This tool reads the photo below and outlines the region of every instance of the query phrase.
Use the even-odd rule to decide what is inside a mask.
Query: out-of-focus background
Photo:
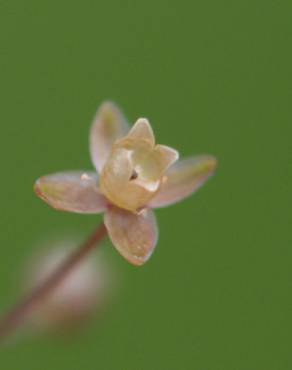
[[[85,236],[101,221],[101,216],[83,216],[56,212],[37,199],[32,190],[33,182],[41,175],[65,169],[91,169],[88,151],[88,129],[97,107],[105,99],[111,99],[121,105],[131,122],[141,116],[149,117],[160,142],[177,148],[183,157],[197,153],[209,153],[218,156],[220,164],[217,175],[193,197],[183,203],[157,212],[160,228],[160,241],[152,259],[143,267],[135,268],[122,259],[108,241],[103,247],[112,266],[120,274],[119,291],[114,302],[100,320],[96,319],[82,335],[69,339],[57,339],[53,336],[29,337],[1,349],[1,369],[58,370],[100,369],[155,370],[287,370],[292,368],[291,345],[292,273],[291,192],[292,169],[291,50],[291,2],[270,0],[177,2],[160,0],[151,1],[18,1],[0,0],[0,154],[1,176],[0,267],[0,308],[3,312],[14,303],[18,295],[17,273],[36,250],[37,242],[45,237],[70,230]]]

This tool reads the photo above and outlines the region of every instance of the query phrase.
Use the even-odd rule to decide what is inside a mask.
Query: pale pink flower
[[[129,131],[128,122],[120,111],[113,103],[105,102],[99,109],[92,126],[90,134],[90,154],[97,172],[83,171],[74,171],[58,173],[42,177],[35,184],[36,193],[51,206],[59,210],[80,213],[92,214],[105,212],[104,220],[110,239],[118,251],[131,263],[135,265],[141,265],[149,259],[156,245],[158,237],[158,231],[157,224],[153,209],[167,206],[180,201],[193,193],[214,173],[217,163],[216,159],[212,156],[208,155],[195,156],[178,161],[179,155],[177,151],[167,146],[156,144],[154,135],[150,124],[146,118],[140,118]]]

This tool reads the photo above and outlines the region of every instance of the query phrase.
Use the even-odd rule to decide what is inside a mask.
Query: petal
[[[107,200],[100,192],[98,186],[98,175],[94,172],[71,171],[71,172],[56,173],[42,177],[35,182],[35,191],[38,196],[51,206],[56,209],[70,212],[90,214],[99,213],[105,210],[107,206]]]
[[[151,126],[149,122],[146,118],[139,118],[131,129],[127,136],[127,138],[143,140],[147,141],[153,147],[155,143],[155,139],[153,131]]]
[[[178,151],[170,147],[163,145],[157,145],[154,150],[154,152],[162,172],[166,171],[172,164],[178,160],[179,156],[179,155]]]
[[[94,165],[99,172],[101,171],[110,153],[113,143],[118,139],[122,137],[127,133],[129,128],[126,120],[124,116],[117,106],[113,103],[109,102],[104,102],[100,107],[93,122],[90,134],[90,150],[92,161]]]
[[[105,224],[112,242],[121,255],[131,263],[138,266],[144,264],[150,257],[156,245],[158,238],[158,230],[155,216],[152,210],[143,210],[139,215],[116,207],[112,207],[105,213]]]
[[[126,188],[129,182],[133,170],[130,158],[131,154],[128,150],[118,147],[113,150],[113,155],[110,156],[104,167],[100,177],[100,187],[101,191],[110,201],[112,203],[120,207],[123,207],[122,200],[129,195]]]
[[[203,155],[185,159],[180,161],[175,164],[166,172],[165,181],[161,187],[160,191],[157,194],[150,202],[149,206],[155,208],[167,206],[182,200],[189,196],[205,183],[208,178],[214,173],[217,165],[217,160],[213,156]]]

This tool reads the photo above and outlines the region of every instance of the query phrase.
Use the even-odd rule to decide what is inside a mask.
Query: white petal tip
[[[133,138],[145,140],[149,141],[153,146],[155,142],[155,139],[153,131],[148,119],[144,118],[139,118],[133,126],[128,134],[128,137]]]

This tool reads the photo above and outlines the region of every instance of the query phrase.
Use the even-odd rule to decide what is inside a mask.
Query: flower
[[[139,118],[130,130],[127,122],[121,111],[112,102],[106,102],[101,105],[93,122],[90,134],[90,154],[97,172],[85,171],[74,171],[57,173],[42,177],[35,183],[35,190],[38,196],[51,206],[59,210],[78,213],[93,214],[105,212],[104,222],[111,240],[118,251],[131,263],[135,265],[142,265],[149,259],[156,245],[158,237],[158,231],[157,224],[153,209],[167,206],[180,201],[193,193],[214,173],[217,163],[216,159],[209,155],[204,155],[178,160],[179,155],[177,151],[167,146],[155,144],[155,138],[150,124],[146,118]]]

